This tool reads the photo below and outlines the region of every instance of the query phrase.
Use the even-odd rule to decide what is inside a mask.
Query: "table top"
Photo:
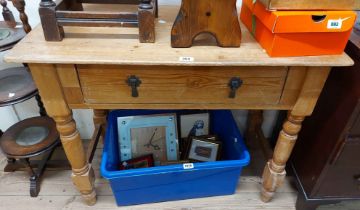
[[[210,40],[211,36],[200,36],[194,47],[188,48],[171,48],[170,39],[171,28],[179,8],[176,6],[160,6],[159,11],[159,17],[156,21],[156,43],[139,43],[138,38],[138,28],[114,28],[76,27],[65,27],[65,37],[63,41],[59,42],[46,42],[44,38],[41,26],[38,26],[31,32],[8,53],[5,57],[5,62],[24,63],[41,63],[64,64],[108,64],[131,65],[164,65],[219,66],[349,66],[354,64],[349,56],[345,54],[333,56],[311,56],[303,57],[271,58],[266,53],[254,39],[244,25],[242,25],[242,42],[240,48],[223,48],[216,46],[214,40]],[[181,61],[181,57],[192,57],[194,61],[190,62]],[[209,43],[213,46],[203,46]]]

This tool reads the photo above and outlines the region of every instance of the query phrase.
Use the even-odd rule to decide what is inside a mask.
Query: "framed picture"
[[[178,146],[177,131],[176,114],[167,114],[165,115],[148,115],[138,116],[118,117],[117,121],[118,123],[118,140],[120,152],[120,160],[124,161],[143,156],[147,154],[152,154],[153,156],[155,165],[160,165],[160,162],[165,161],[174,161],[178,160]]]
[[[122,161],[120,165],[120,170],[134,169],[141,168],[145,168],[152,167],[154,166],[154,162],[153,155],[151,154],[140,157],[131,159],[126,161]]]
[[[211,140],[204,138],[193,137],[191,140],[187,154],[189,160],[191,160],[203,162],[215,161],[220,159],[221,152],[221,148],[222,144],[221,141]]]
[[[209,133],[209,126],[210,116],[208,112],[207,112],[202,113],[188,114],[180,115],[180,137],[182,138],[186,138],[189,136],[197,136],[208,135]]]

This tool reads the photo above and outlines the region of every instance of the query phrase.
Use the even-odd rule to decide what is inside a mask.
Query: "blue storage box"
[[[250,159],[249,155],[231,112],[227,110],[222,110],[210,111],[210,126],[212,134],[217,134],[223,142],[222,149],[222,161],[210,162],[194,163],[192,168],[187,169],[183,164],[136,169],[126,170],[118,170],[119,162],[119,158],[117,126],[117,117],[155,114],[174,113],[181,114],[181,110],[119,110],[110,112],[108,119],[108,124],[101,165],[101,173],[104,178],[108,178],[118,206],[186,199],[213,196],[234,194],[243,167],[249,164]]]

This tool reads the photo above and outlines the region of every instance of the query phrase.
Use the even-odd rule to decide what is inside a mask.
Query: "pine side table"
[[[72,180],[88,204],[94,204],[96,200],[93,171],[85,156],[84,148],[72,116],[72,109],[94,109],[94,123],[105,123],[106,110],[113,109],[269,109],[289,110],[289,114],[280,133],[272,159],[266,164],[263,175],[263,186],[261,197],[263,201],[269,201],[285,178],[285,166],[294,146],[304,118],[311,115],[332,66],[351,66],[354,62],[345,54],[334,56],[279,58],[270,58],[251,36],[247,30],[243,30],[241,48],[222,48],[215,46],[200,46],[182,49],[171,48],[170,39],[171,27],[179,8],[164,5],[160,10],[159,21],[156,25],[156,41],[153,45],[139,43],[136,36],[138,30],[119,28],[87,28],[63,27],[68,34],[62,42],[54,43],[45,41],[41,27],[37,27],[16,46],[5,58],[6,62],[24,63],[28,64],[48,113],[56,122],[62,143],[73,170]],[[132,76],[141,80],[141,84],[136,82],[132,85],[126,81]],[[125,32],[133,35],[118,37]],[[239,78],[242,85],[236,85]]]

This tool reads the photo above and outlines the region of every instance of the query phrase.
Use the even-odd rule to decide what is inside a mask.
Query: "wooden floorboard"
[[[20,171],[11,173],[3,172],[3,168],[6,163],[6,159],[0,152],[0,210],[6,209],[17,210],[35,210],[44,209],[48,210],[57,209],[77,210],[90,209],[101,209],[138,210],[142,209],[151,210],[268,210],[293,210],[297,194],[292,178],[289,176],[283,186],[279,189],[272,202],[268,203],[261,202],[259,198],[259,194],[261,187],[261,179],[257,176],[245,176],[241,177],[237,189],[236,194],[228,196],[223,196],[158,203],[125,207],[117,207],[110,187],[107,180],[100,176],[99,168],[101,158],[102,146],[100,145],[95,154],[93,165],[97,179],[95,185],[98,196],[98,203],[94,206],[90,207],[83,204],[79,192],[76,191],[70,179],[71,170],[47,170],[44,175],[41,185],[41,190],[39,196],[35,198],[29,197],[29,178],[26,172]],[[54,159],[65,159],[62,149],[58,149],[54,155]],[[250,174],[253,167],[249,167],[245,174]],[[259,164],[256,160],[252,164]],[[262,158],[255,158],[259,160]]]

